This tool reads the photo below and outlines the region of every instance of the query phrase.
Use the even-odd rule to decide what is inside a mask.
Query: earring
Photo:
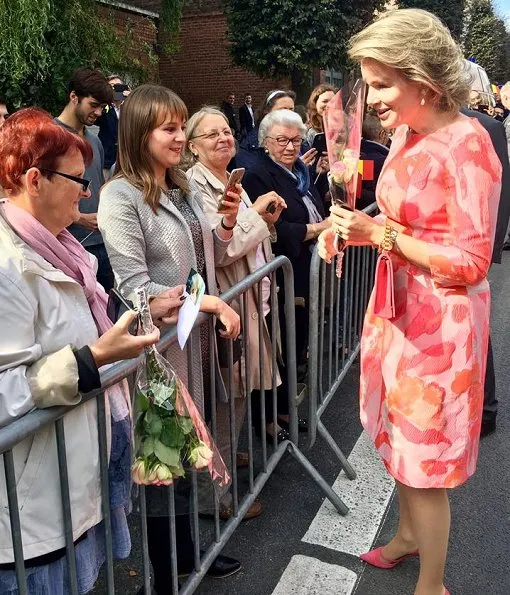
[[[420,105],[423,106],[425,105],[425,98],[423,95],[422,98],[420,102]]]
[[[198,159],[198,154],[196,153],[192,153],[194,158],[197,159]]]

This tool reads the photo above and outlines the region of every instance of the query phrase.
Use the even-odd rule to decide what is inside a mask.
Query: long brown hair
[[[148,146],[150,135],[152,131],[163,123],[169,114],[185,122],[188,116],[188,112],[186,106],[180,97],[168,88],[158,85],[146,84],[138,87],[131,93],[122,105],[119,122],[118,153],[115,177],[123,177],[136,187],[143,191],[144,199],[156,213],[161,194],[161,189],[154,178],[152,158]],[[186,193],[190,189],[185,174],[176,167],[167,169],[167,182],[177,186]]]
[[[306,106],[308,118],[307,126],[320,132],[324,132],[322,116],[318,114],[316,105],[319,97],[324,93],[330,91],[335,93],[339,90],[332,85],[326,84],[321,84],[313,89]]]

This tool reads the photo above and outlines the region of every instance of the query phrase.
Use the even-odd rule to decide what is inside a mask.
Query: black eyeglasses
[[[281,147],[287,147],[290,142],[293,146],[295,148],[301,147],[303,140],[302,136],[298,136],[293,138],[283,137],[285,136],[275,137],[277,138],[269,136],[265,137],[276,141],[277,144]]]
[[[65,178],[73,181],[81,185],[84,192],[86,192],[90,184],[90,180],[85,179],[75,176],[63,173],[58,171],[45,168],[38,168],[43,172],[58,175]]]

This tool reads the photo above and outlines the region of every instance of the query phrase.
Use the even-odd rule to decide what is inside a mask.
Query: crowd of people
[[[503,123],[468,109],[469,86],[460,50],[438,19],[420,9],[389,12],[352,39],[349,55],[359,63],[369,90],[360,156],[374,163],[374,178],[363,183],[359,209],[377,201],[381,214],[374,217],[331,204],[328,179],[329,162],[319,140],[324,131],[324,110],[338,89],[325,83],[312,90],[304,119],[295,110],[295,92],[283,89],[271,90],[255,112],[250,94],[236,113],[233,93],[218,107],[205,106],[190,116],[182,99],[164,86],[145,84],[131,90],[120,77],[81,67],[71,75],[62,112],[56,117],[31,106],[10,114],[0,99],[0,239],[0,291],[4,332],[0,340],[0,428],[35,408],[79,403],[81,394],[100,387],[99,370],[113,362],[134,357],[159,339],[159,330],[144,336],[131,336],[132,311],[113,321],[107,317],[108,294],[114,286],[127,300],[142,285],[149,292],[152,317],[159,329],[175,323],[189,270],[198,271],[207,287],[199,309],[216,317],[222,328],[211,337],[207,324],[194,330],[192,362],[176,344],[165,354],[182,380],[194,386],[193,398],[206,422],[216,418],[217,446],[228,467],[248,465],[246,452],[231,460],[231,440],[238,441],[246,416],[249,391],[255,432],[281,442],[289,439],[285,294],[278,291],[276,311],[271,309],[269,277],[247,293],[245,317],[240,300],[227,305],[220,295],[280,254],[290,259],[293,269],[297,361],[306,370],[308,340],[310,261],[317,241],[321,256],[330,262],[339,235],[348,243],[377,247],[392,275],[378,279],[366,316],[362,341],[361,418],[398,487],[401,525],[391,543],[361,557],[380,568],[392,568],[406,556],[419,554],[421,566],[415,595],[441,595],[450,523],[447,490],[463,483],[475,472],[479,437],[494,430],[497,408],[489,333],[490,295],[486,277],[491,262],[500,262],[508,225],[509,162]],[[49,426],[14,448],[29,592],[66,593],[65,544],[61,513],[55,430]],[[92,400],[64,415],[73,525],[80,594],[92,588],[103,560],[96,403]],[[106,392],[111,429],[109,474],[115,556],[126,557],[130,548],[127,516],[131,508],[131,432],[129,388],[123,381]],[[156,593],[167,594],[172,587],[167,489],[147,487],[148,543]],[[176,522],[179,574],[192,570],[194,550],[190,521],[190,482],[181,479],[176,486]],[[245,332],[251,355],[261,353],[264,375],[252,356],[249,379],[243,377],[242,355],[234,364],[234,394],[227,392],[228,378],[218,342],[237,337]],[[0,593],[17,593],[7,505],[0,509]],[[220,555],[207,572],[219,578],[239,570],[240,561]],[[220,516],[226,520],[232,515],[232,495],[221,497]],[[242,182],[229,186],[229,171],[243,168]],[[230,433],[229,400],[235,399],[235,430]],[[261,515],[262,505],[255,501],[244,518]],[[273,415],[272,378],[277,380],[277,408]],[[215,378],[216,410],[213,416],[210,378]],[[272,371],[274,343],[283,355]],[[394,295],[392,315],[383,298]],[[308,429],[307,419],[298,418],[300,432]],[[2,479],[0,500],[7,499]],[[395,286],[380,287],[391,277]]]

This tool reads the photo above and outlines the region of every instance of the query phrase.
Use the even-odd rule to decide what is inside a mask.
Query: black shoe
[[[496,428],[496,420],[489,420],[487,421],[483,420],[481,426],[480,434],[480,438],[484,438],[489,435],[495,432]]]
[[[238,572],[241,568],[241,563],[236,559],[219,554],[207,571],[207,576],[214,578],[225,578]],[[192,564],[189,568],[183,568],[179,569],[179,578],[183,577],[189,574],[193,571],[194,567]],[[201,557],[205,552],[201,551]]]
[[[299,432],[307,432],[309,427],[308,425],[308,421],[306,419],[298,417],[298,428]],[[278,422],[281,427],[288,431],[290,430],[290,422],[288,422],[284,420],[278,419]]]
[[[277,444],[279,444],[287,440],[291,439],[290,433],[286,430],[287,429],[281,428],[277,434]],[[266,433],[266,439],[268,443],[273,443],[275,437],[267,432]]]
[[[286,429],[282,427],[277,435],[277,443],[279,444],[284,441],[291,439],[290,433]],[[273,444],[273,435],[266,431],[266,442]],[[255,433],[257,437],[261,438],[261,432],[259,428],[255,427]],[[279,424],[281,426],[283,425],[280,421]]]

